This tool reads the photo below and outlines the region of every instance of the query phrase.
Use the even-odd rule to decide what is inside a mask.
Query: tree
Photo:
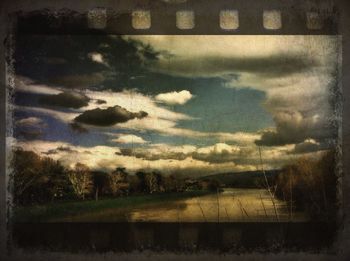
[[[74,170],[70,171],[69,170],[68,176],[71,183],[74,191],[76,195],[80,198],[84,200],[85,199],[85,195],[91,192],[92,183],[92,179],[91,174],[89,168],[85,165],[81,163],[76,163],[75,168]]]
[[[61,199],[71,192],[71,188],[68,177],[67,178],[67,173],[66,169],[62,166],[60,162],[47,157],[42,159],[41,176],[46,177],[45,181],[45,185],[40,189],[45,190],[48,199],[52,201],[56,199]]]
[[[162,180],[162,176],[157,172],[151,172],[153,173],[148,173],[146,176],[146,182],[148,190],[148,192],[152,194],[152,193],[159,192],[162,190],[161,187]]]
[[[128,181],[128,174],[125,169],[126,168],[118,167],[116,170],[109,174],[109,183],[111,191],[113,195],[124,195],[124,194],[128,195],[129,193],[130,185]]]
[[[10,176],[12,180],[12,186],[14,198],[14,203],[22,205],[32,203],[43,203],[48,201],[52,201],[56,199],[61,199],[65,197],[70,193],[71,189],[66,173],[66,169],[62,166],[60,162],[47,157],[42,158],[32,151],[25,151],[21,149],[16,149],[13,154],[13,158],[11,162],[12,172]]]
[[[37,185],[41,183],[41,178],[40,174],[41,164],[39,156],[33,152],[28,151],[24,151],[21,149],[17,149],[14,153],[13,158],[11,164],[13,168],[11,177],[13,181],[13,188],[14,202],[17,204],[24,204],[28,203],[32,201],[34,197],[37,198],[37,190],[32,188],[37,187]]]
[[[138,179],[138,186],[137,190],[142,193],[147,192],[146,175],[146,173],[142,171],[138,171],[136,174],[136,176]]]
[[[142,192],[140,188],[140,183],[141,185],[140,179],[136,176],[138,175],[129,175],[128,178],[129,188],[129,192],[133,194],[139,193]]]
[[[95,200],[97,201],[99,197],[99,195],[105,193],[108,187],[108,177],[107,173],[99,171],[93,171],[92,174],[93,184],[95,195]]]
[[[163,182],[164,188],[166,192],[176,192],[177,190],[177,181],[175,176],[174,175],[170,175],[166,177],[163,177]]]

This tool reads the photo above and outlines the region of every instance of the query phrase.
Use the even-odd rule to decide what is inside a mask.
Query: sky
[[[83,163],[96,170],[110,171],[118,167],[124,167],[131,173],[141,170],[151,171],[156,170],[166,174],[173,174],[199,176],[218,173],[247,171],[260,169],[259,146],[261,150],[263,164],[266,169],[280,168],[301,156],[315,157],[334,146],[337,138],[337,121],[335,108],[341,42],[339,36],[228,36],[179,36],[53,35],[19,35],[16,40],[15,57],[15,80],[12,97],[8,102],[12,107],[13,135],[7,138],[10,146],[19,147],[60,161],[68,167],[73,167],[78,162]]]

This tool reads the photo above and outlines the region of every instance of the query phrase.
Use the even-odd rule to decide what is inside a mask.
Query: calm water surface
[[[274,222],[279,221],[306,221],[305,214],[298,212],[290,211],[291,206],[287,206],[286,202],[276,199],[272,200],[270,195],[267,190],[261,189],[230,189],[226,188],[223,192],[180,200],[173,202],[142,207],[131,210],[127,215],[129,221],[146,222],[224,222],[263,222],[270,221]]]

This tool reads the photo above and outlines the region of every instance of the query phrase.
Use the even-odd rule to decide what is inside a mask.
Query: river
[[[274,222],[279,221],[284,222],[291,221],[295,222],[308,220],[303,213],[289,210],[294,206],[287,206],[286,202],[280,200],[276,198],[272,200],[271,196],[267,190],[263,189],[248,189],[226,188],[223,192],[179,200],[172,202],[145,206],[133,209],[127,214],[128,220],[132,222]]]

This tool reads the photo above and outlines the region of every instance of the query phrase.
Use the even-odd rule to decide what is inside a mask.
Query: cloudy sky
[[[86,36],[22,35],[16,40],[15,63],[15,85],[13,99],[9,102],[13,107],[13,138],[8,139],[12,145],[35,151],[41,155],[55,158],[71,168],[76,162],[84,163],[93,169],[111,170],[117,167],[125,167],[130,171],[156,169],[166,173],[177,173],[197,175],[260,169],[258,147],[260,145],[265,168],[278,168],[300,156],[316,156],[333,145],[337,135],[334,101],[337,86],[340,40],[337,36],[114,36],[92,35]]]

